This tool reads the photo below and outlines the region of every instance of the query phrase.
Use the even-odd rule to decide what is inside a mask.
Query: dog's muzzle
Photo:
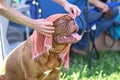
[[[78,29],[78,24],[76,23],[74,19],[67,15],[65,15],[59,18],[53,22],[53,26],[55,27],[55,33],[52,35],[54,35],[53,38],[56,43],[73,43],[78,42],[81,38],[81,36],[77,33],[79,28]]]

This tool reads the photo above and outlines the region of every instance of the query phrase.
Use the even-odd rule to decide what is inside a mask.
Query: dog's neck
[[[66,48],[67,44],[63,44],[55,43],[53,40],[52,46],[52,50],[49,52],[52,53],[59,54]]]

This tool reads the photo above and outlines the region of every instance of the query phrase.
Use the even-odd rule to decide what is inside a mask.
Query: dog
[[[33,52],[32,37],[31,37],[26,40],[19,46],[11,52],[11,53],[7,59],[5,64],[5,73],[4,75],[0,75],[0,80],[59,80],[60,74],[61,69],[63,65],[65,66],[69,66],[69,51],[71,44],[75,43],[81,39],[80,35],[77,33],[78,29],[78,26],[74,19],[69,15],[67,14],[63,14],[65,15],[62,15],[53,21],[53,25],[55,28],[55,32],[56,33],[52,34],[52,48],[44,52],[40,55],[36,57],[33,58]],[[41,43],[43,42],[39,42],[37,43]],[[55,15],[57,15],[56,13]]]

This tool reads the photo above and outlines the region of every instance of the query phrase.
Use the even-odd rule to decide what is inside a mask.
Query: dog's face
[[[80,40],[81,38],[79,34],[77,33],[78,31],[78,26],[74,19],[73,19],[69,16],[67,15],[65,15],[59,18],[53,22],[53,26],[55,27],[55,33],[53,34],[53,38],[56,43],[74,43]]]

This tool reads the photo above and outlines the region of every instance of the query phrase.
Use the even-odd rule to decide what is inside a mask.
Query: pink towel
[[[33,59],[37,58],[38,57],[44,53],[46,53],[47,52],[49,56],[49,51],[52,47],[52,33],[51,36],[45,36],[34,30],[34,31],[31,37],[32,45],[32,55]],[[64,65],[68,70],[69,68],[69,51],[71,44],[68,44],[65,49],[64,49],[62,53],[59,54],[59,56],[62,60],[64,64]],[[51,16],[46,19],[48,21],[53,22],[57,19],[61,17],[62,16],[67,15],[71,16],[68,14],[55,14]],[[75,17],[70,16],[73,18]]]

